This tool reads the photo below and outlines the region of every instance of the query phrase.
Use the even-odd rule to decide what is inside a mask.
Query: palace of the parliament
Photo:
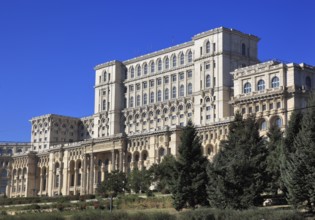
[[[6,184],[6,195],[10,197],[44,196],[88,194],[94,194],[99,183],[106,180],[106,175],[115,170],[127,172],[135,168],[145,169],[156,163],[160,163],[164,156],[171,154],[177,157],[182,129],[190,119],[195,125],[202,142],[203,153],[210,161],[219,150],[220,141],[227,137],[229,124],[233,119],[234,112],[239,111],[245,116],[251,114],[255,114],[262,135],[266,134],[269,127],[273,124],[285,129],[293,109],[306,107],[308,94],[315,84],[315,67],[306,64],[286,63],[275,60],[260,62],[258,58],[258,37],[232,29],[221,27],[194,35],[190,41],[124,61],[110,61],[95,66],[95,86],[94,114],[83,118],[79,118],[50,114],[35,117],[31,119],[31,143],[27,143],[23,146],[10,146],[5,143],[0,144],[1,161],[2,193]]]

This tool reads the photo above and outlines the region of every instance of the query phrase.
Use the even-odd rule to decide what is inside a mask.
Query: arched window
[[[276,126],[278,126],[280,129],[282,126],[282,122],[281,118],[277,117],[274,122]]]
[[[133,97],[130,97],[129,103],[129,107],[133,107],[133,103],[134,101]]]
[[[141,69],[140,64],[137,68],[137,76],[141,76]]]
[[[246,46],[243,42],[241,47],[242,55],[245,56],[246,54]]]
[[[147,96],[146,92],[143,96],[143,105],[146,105],[147,103]]]
[[[166,88],[164,94],[164,100],[168,100],[169,98],[169,90],[170,89]]]
[[[305,80],[305,83],[308,88],[311,88],[312,84],[311,81],[311,79],[308,75]]]
[[[106,70],[103,75],[103,81],[105,82],[107,79],[107,75]]]
[[[184,85],[181,85],[180,88],[179,96],[184,96]]]
[[[172,58],[172,66],[175,67],[176,67],[177,63],[177,58],[175,54]]]
[[[257,85],[257,89],[258,91],[262,91],[265,90],[265,84],[264,79],[263,81],[262,79],[258,81]]]
[[[278,88],[279,86],[279,78],[276,76],[272,78],[271,83],[271,87],[274,88]]]
[[[153,62],[151,62],[151,73],[154,73],[155,71],[155,63]]]
[[[175,85],[172,89],[172,98],[176,98],[176,88]]]
[[[187,91],[190,96],[192,93],[192,83],[189,83],[187,87],[187,90],[189,91]]]
[[[157,95],[157,101],[161,101],[161,97],[162,93],[161,95],[161,90],[158,90]]]
[[[134,68],[132,66],[130,70],[131,78],[134,78]]]
[[[143,67],[144,71],[143,70],[144,74],[145,75],[146,75],[148,71],[148,68],[146,62]]]
[[[180,55],[180,65],[184,65],[184,54],[182,52]]]
[[[162,69],[162,62],[159,58],[158,63],[158,71],[161,71]]]
[[[207,41],[206,46],[206,53],[210,53],[210,43],[211,42]]]
[[[248,82],[246,82],[244,86],[244,91],[242,91],[246,94],[251,92],[251,84]]]
[[[165,152],[164,148],[161,147],[159,150],[159,155],[160,157],[164,156]]]
[[[170,58],[166,57],[164,67],[166,68],[164,69],[169,69],[169,59]]]
[[[102,107],[104,112],[105,109],[106,111],[106,100],[103,100]]]
[[[189,63],[193,62],[192,61],[192,51],[189,51],[187,56],[188,62]]]
[[[206,87],[210,87],[210,84],[211,80],[210,75],[207,75],[206,78]]]
[[[150,103],[154,103],[154,92],[151,92],[150,97]]]
[[[260,124],[260,130],[266,130],[267,128],[267,122],[264,120],[262,120]]]
[[[140,106],[140,95],[137,95],[136,102],[136,106]]]

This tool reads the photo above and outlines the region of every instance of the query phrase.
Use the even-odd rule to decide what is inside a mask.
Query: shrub
[[[300,220],[304,219],[302,214],[291,210],[287,210],[265,209],[251,209],[242,211],[227,209],[222,210],[218,209],[209,209],[211,208],[206,209],[200,209],[184,211],[179,214],[179,219],[184,220],[224,220],[229,220],[240,219],[244,220],[261,219],[266,219],[289,220]]]

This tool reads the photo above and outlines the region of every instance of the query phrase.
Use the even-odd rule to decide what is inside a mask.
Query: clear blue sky
[[[93,91],[94,77],[94,66],[109,60],[124,60],[191,40],[192,35],[221,26],[237,29],[243,32],[253,34],[261,38],[259,45],[259,58],[263,61],[275,58],[289,62],[315,64],[315,0],[293,0],[237,1],[231,0],[222,1],[198,0],[192,1],[174,0],[146,1],[90,0],[0,0],[0,141],[30,141],[30,135],[31,127],[29,121],[32,117],[51,113],[77,117],[87,116],[93,114],[94,95]]]

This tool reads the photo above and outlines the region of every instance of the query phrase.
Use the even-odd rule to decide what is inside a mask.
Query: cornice
[[[148,59],[165,54],[176,51],[177,50],[183,49],[194,45],[194,42],[192,41],[188,41],[190,42],[187,42],[173,46],[167,48],[151,53],[137,57],[124,61],[123,62],[124,65],[128,65],[141,61]]]
[[[113,61],[106,62],[95,66],[94,69],[95,71],[103,68],[106,67],[112,66],[118,64],[122,64],[122,62],[117,60],[113,60]]]
[[[246,36],[251,39],[259,42],[260,38],[254,35],[250,34],[246,34],[240,31],[230,28],[223,27],[219,27],[219,28],[212,29],[195,35],[193,36],[192,40],[197,40],[207,36],[213,35],[225,32],[226,33],[231,33],[236,34],[242,36]]]
[[[262,93],[258,93],[247,96],[235,97],[228,103],[233,104],[246,103],[254,101],[263,101],[267,99],[273,98],[277,98],[286,95],[286,90],[283,88],[280,89],[275,91],[269,91]]]

